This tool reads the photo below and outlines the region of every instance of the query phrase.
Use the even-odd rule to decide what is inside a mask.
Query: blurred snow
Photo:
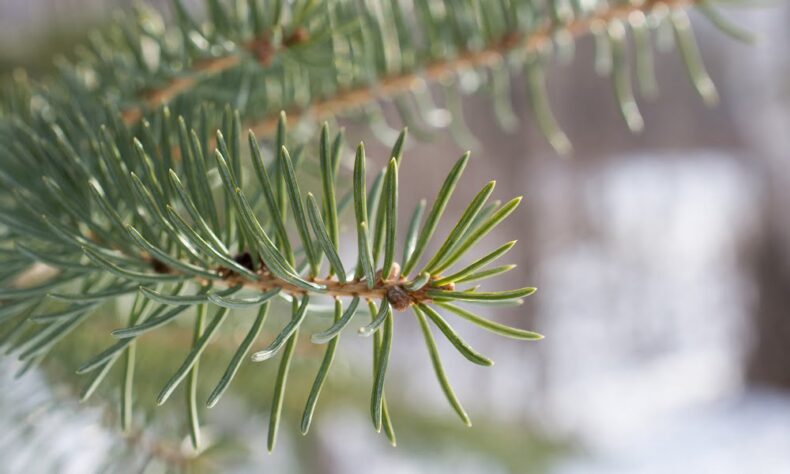
[[[739,369],[749,340],[748,319],[754,291],[739,265],[738,251],[754,230],[759,203],[753,177],[735,157],[713,152],[675,156],[637,156],[617,161],[582,179],[581,200],[588,208],[581,212],[595,217],[587,234],[542,260],[541,331],[552,336],[546,340],[547,385],[544,393],[551,426],[577,438],[584,453],[559,464],[553,472],[564,474],[586,473],[747,472],[790,472],[790,451],[778,447],[790,445],[790,396],[743,391]]]

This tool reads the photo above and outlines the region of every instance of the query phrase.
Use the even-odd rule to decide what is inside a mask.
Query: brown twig
[[[422,303],[430,300],[426,293],[428,286],[418,290],[408,290],[404,285],[407,280],[400,273],[400,266],[395,263],[391,272],[385,279],[378,275],[373,285],[369,288],[366,281],[357,279],[346,282],[341,282],[335,279],[314,279],[310,281],[326,288],[319,293],[333,297],[358,297],[369,300],[381,300],[386,298],[394,308],[401,311],[406,309],[413,304]],[[264,265],[256,272],[260,277],[256,280],[251,280],[244,278],[228,269],[222,268],[217,272],[222,276],[223,282],[230,287],[239,285],[255,289],[264,292],[277,288],[293,296],[300,296],[309,292],[305,289],[284,281],[271,273]],[[452,290],[454,286],[451,284],[440,288]]]

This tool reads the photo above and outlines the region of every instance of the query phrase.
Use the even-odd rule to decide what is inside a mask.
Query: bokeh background
[[[148,427],[125,439],[116,429],[111,387],[87,405],[77,405],[74,396],[81,382],[71,374],[80,361],[107,342],[89,337],[64,342],[56,361],[12,383],[15,361],[0,359],[0,473],[167,472],[187,468],[196,472],[455,473],[790,473],[790,53],[790,7],[778,4],[724,10],[738,24],[757,33],[757,45],[740,44],[721,34],[698,15],[692,15],[705,62],[720,91],[721,104],[707,109],[695,95],[676,52],[657,55],[659,99],[640,102],[647,130],[633,136],[621,121],[608,80],[594,74],[592,39],[579,40],[573,61],[549,68],[549,89],[555,113],[576,148],[571,158],[556,157],[529,117],[526,90],[515,86],[512,101],[521,121],[514,133],[498,129],[486,97],[467,97],[465,117],[476,139],[472,162],[448,210],[455,216],[487,179],[497,179],[496,197],[526,196],[522,207],[490,241],[520,240],[510,257],[520,267],[493,285],[532,284],[540,289],[523,307],[498,310],[494,318],[547,335],[539,344],[505,340],[458,324],[460,332],[497,363],[492,369],[471,366],[439,340],[448,374],[475,425],[465,429],[448,408],[434,378],[416,324],[404,314],[397,322],[388,393],[400,446],[394,449],[372,431],[368,418],[369,347],[349,335],[341,346],[312,431],[306,438],[297,433],[301,406],[321,352],[300,346],[278,449],[267,455],[265,440],[273,367],[245,367],[231,397],[204,416],[209,448],[199,456],[188,449],[180,406],[153,409],[153,392],[177,365],[190,333],[154,335],[146,338],[137,424]],[[121,0],[0,0],[0,70],[4,75],[23,66],[33,75],[47,73],[55,55],[69,51],[88,28],[99,26],[112,14],[131,5]],[[410,143],[401,177],[403,209],[423,197],[432,198],[452,161],[464,150],[443,131],[427,143]],[[219,342],[201,364],[201,373],[217,374],[227,362]],[[368,129],[349,123],[350,140],[375,141]],[[383,166],[383,148],[373,144],[371,155]]]

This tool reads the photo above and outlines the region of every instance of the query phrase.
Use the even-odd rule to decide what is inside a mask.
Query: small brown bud
[[[155,273],[166,274],[170,273],[171,270],[170,270],[169,266],[157,259],[153,258],[151,260],[151,265]]]
[[[386,297],[390,304],[398,311],[402,311],[408,308],[411,304],[411,299],[407,291],[400,285],[396,285],[388,288]]]
[[[234,261],[245,268],[251,271],[255,271],[253,262],[252,257],[249,252],[244,252],[239,254],[234,257]]]

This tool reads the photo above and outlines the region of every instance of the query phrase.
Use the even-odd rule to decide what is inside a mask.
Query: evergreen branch
[[[431,305],[438,302],[521,299],[534,289],[495,293],[456,288],[456,282],[485,267],[505,250],[500,250],[445,276],[443,272],[516,208],[519,199],[491,208],[484,206],[495,185],[489,182],[472,202],[438,250],[426,260],[433,273],[402,271],[395,255],[407,255],[412,269],[422,258],[470,155],[466,153],[450,171],[424,224],[418,211],[409,224],[411,236],[397,252],[398,178],[406,134],[402,132],[377,183],[366,193],[364,147],[360,144],[355,159],[353,182],[355,226],[360,232],[358,255],[361,270],[347,275],[337,244],[342,239],[341,208],[333,199],[338,157],[329,151],[329,131],[325,125],[315,162],[328,172],[322,176],[322,206],[311,192],[303,193],[298,163],[283,145],[278,158],[265,163],[257,141],[249,136],[249,163],[242,159],[237,115],[229,112],[222,128],[216,132],[216,149],[204,148],[209,130],[195,130],[180,116],[164,129],[192,139],[179,142],[182,159],[173,163],[174,169],[158,169],[148,157],[157,156],[173,137],[151,135],[145,142],[132,139],[124,125],[104,131],[102,148],[62,135],[63,146],[41,156],[36,146],[47,146],[48,126],[10,134],[12,147],[25,153],[4,154],[3,176],[32,197],[42,176],[53,183],[51,194],[26,202],[18,199],[0,210],[13,224],[0,240],[0,261],[20,263],[13,270],[20,273],[33,261],[41,261],[57,270],[47,280],[22,288],[0,288],[0,297],[9,301],[1,317],[18,340],[11,350],[32,366],[50,353],[57,343],[94,314],[100,304],[139,290],[125,326],[111,332],[119,340],[80,366],[77,373],[91,375],[82,397],[90,397],[122,357],[124,376],[120,382],[124,430],[129,430],[135,380],[134,363],[139,335],[160,330],[197,310],[192,349],[159,393],[157,404],[163,404],[185,381],[188,424],[193,445],[199,445],[198,365],[211,340],[222,336],[221,325],[235,309],[260,308],[259,315],[208,398],[208,407],[216,405],[261,332],[270,302],[275,296],[291,301],[291,319],[266,347],[251,354],[252,361],[264,361],[282,352],[270,418],[269,449],[274,447],[290,364],[300,331],[319,309],[310,301],[318,294],[335,298],[333,325],[311,336],[312,343],[329,345],[303,414],[302,429],[307,432],[340,335],[352,320],[363,298],[371,309],[371,321],[358,332],[373,337],[375,374],[370,409],[376,430],[383,429],[393,445],[396,439],[383,393],[396,313],[418,306],[470,361],[488,366],[492,362],[470,349]],[[495,333],[510,336],[525,334],[462,312],[453,305],[450,312]],[[380,264],[371,256],[367,231],[369,221],[382,231],[372,238],[384,248]],[[327,276],[317,276],[325,260],[332,269]],[[247,169],[255,170],[252,186],[243,179]],[[260,184],[267,186],[256,198],[247,196]],[[273,175],[286,184],[279,190],[270,182]],[[277,143],[285,143],[284,117]],[[280,192],[286,195],[287,208],[280,207]],[[208,307],[217,307],[210,320],[206,318]],[[292,263],[301,255],[306,259],[302,266]],[[51,170],[49,159],[64,169]],[[38,176],[27,171],[36,166]],[[296,248],[293,233],[302,247]],[[84,258],[92,265],[81,266]]]
[[[175,0],[176,26],[163,27],[156,15],[145,10],[136,21],[122,21],[108,34],[94,35],[75,61],[60,63],[60,73],[47,88],[30,85],[24,74],[16,77],[2,107],[29,119],[36,114],[30,98],[37,97],[74,121],[74,115],[87,125],[117,121],[115,110],[120,110],[120,121],[150,135],[160,122],[161,107],[166,105],[178,115],[199,116],[206,127],[215,111],[234,103],[244,126],[262,138],[278,134],[281,108],[297,121],[319,121],[342,117],[366,117],[374,133],[390,141],[391,131],[381,115],[379,101],[393,101],[403,122],[424,139],[435,129],[448,126],[453,137],[465,146],[476,142],[464,123],[457,76],[473,74],[489,88],[498,120],[504,129],[512,129],[514,116],[508,98],[513,86],[509,74],[525,67],[526,83],[538,125],[558,152],[570,151],[570,144],[553,118],[544,85],[544,61],[549,54],[568,55],[576,38],[590,34],[596,38],[596,70],[612,78],[614,94],[628,126],[638,132],[643,125],[630,84],[630,65],[625,54],[628,29],[632,30],[638,80],[644,96],[655,96],[651,43],[646,32],[659,27],[673,29],[693,85],[707,104],[715,102],[716,92],[701,62],[685,11],[698,6],[714,25],[733,37],[748,39],[720,16],[710,0],[648,0],[609,3],[604,1],[536,4],[529,0],[503,0],[490,8],[472,2],[459,5],[440,0],[441,9],[424,2],[390,2],[379,10],[362,1],[334,0],[317,4],[276,2],[277,18],[262,19],[260,0],[249,0],[233,15],[220,1],[208,0],[210,16],[206,22],[197,21]],[[424,85],[440,82],[446,99],[443,109],[434,104]],[[214,147],[211,136],[196,148]],[[157,154],[171,160],[171,151]],[[278,192],[281,206],[285,196]]]
[[[530,53],[542,50],[552,43],[557,33],[576,37],[588,34],[600,25],[626,21],[635,13],[646,14],[657,8],[679,9],[698,4],[699,0],[649,0],[642,2],[627,3],[598,11],[586,17],[560,25],[554,20],[548,20],[533,32],[527,34],[513,33],[478,51],[466,51],[453,58],[433,61],[418,71],[381,77],[371,84],[341,92],[331,97],[311,102],[307,109],[291,108],[286,111],[293,120],[299,121],[302,115],[307,114],[315,121],[325,120],[384,98],[393,97],[421,86],[423,81],[436,82],[445,81],[461,70],[495,66],[512,52]],[[246,124],[256,135],[271,136],[276,130],[279,114]],[[217,65],[208,69],[217,72],[239,65],[239,56],[235,55],[215,59]],[[176,94],[164,90],[149,108],[166,103]],[[195,83],[184,80],[179,93]],[[716,11],[706,4],[705,11]]]
[[[617,5],[582,18],[560,25],[553,20],[548,20],[533,32],[524,34],[514,33],[503,38],[478,51],[463,51],[456,57],[432,61],[416,72],[409,72],[380,77],[371,84],[344,91],[330,97],[310,102],[307,108],[291,108],[286,111],[292,119],[298,121],[304,116],[309,116],[313,120],[322,121],[365,106],[370,103],[381,99],[394,97],[422,86],[425,81],[436,83],[446,81],[462,70],[496,66],[503,61],[505,57],[514,52],[530,54],[541,51],[551,45],[557,33],[578,37],[588,34],[598,26],[620,21],[625,23],[635,13],[648,14],[655,9],[681,9],[698,4],[699,0],[646,0],[642,2],[627,2],[623,5]],[[261,136],[269,136],[274,132],[278,120],[275,115],[250,122],[246,126]]]

